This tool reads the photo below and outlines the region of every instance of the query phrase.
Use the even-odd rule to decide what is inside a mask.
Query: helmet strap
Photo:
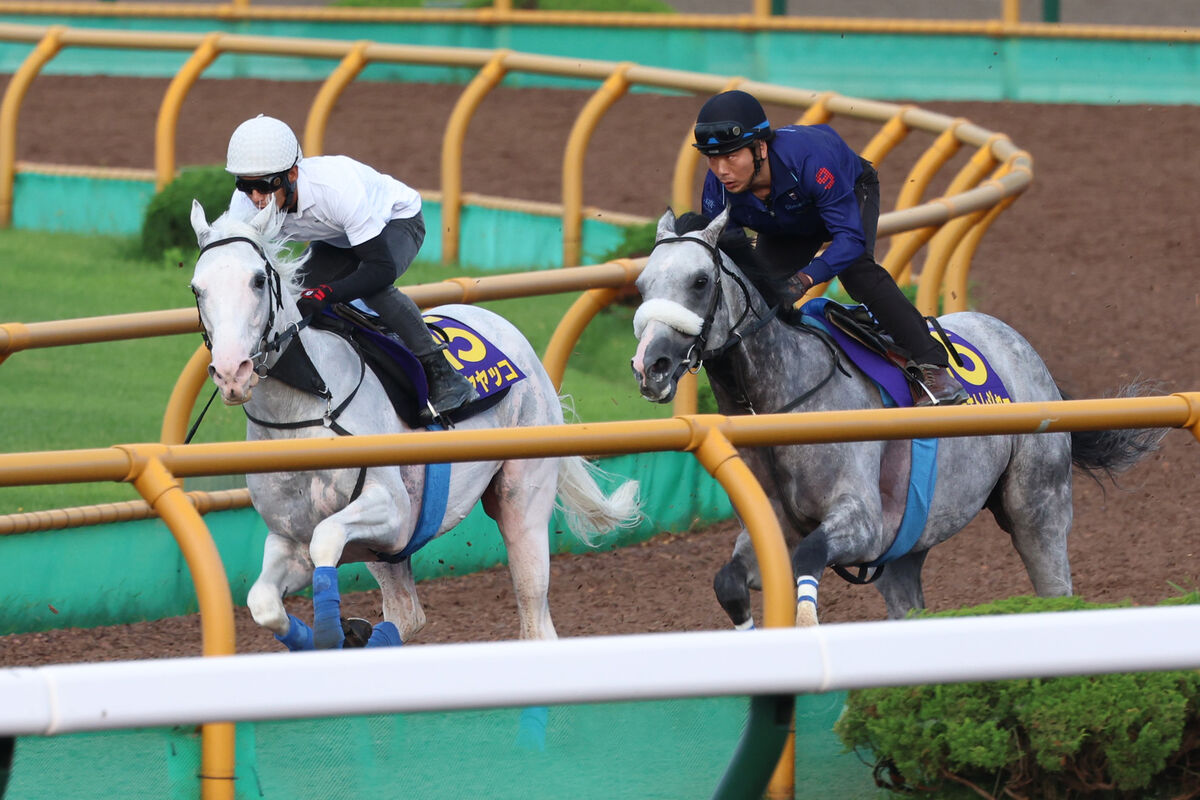
[[[283,174],[283,188],[285,191],[285,196],[283,208],[286,213],[294,213],[297,209],[297,199],[296,184],[290,177],[291,168]]]
[[[752,178],[757,177],[760,171],[762,166],[766,159],[759,156],[758,142],[762,140],[755,139],[750,146],[754,168]]]

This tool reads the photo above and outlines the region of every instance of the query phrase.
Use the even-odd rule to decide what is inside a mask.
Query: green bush
[[[152,198],[146,210],[141,233],[141,250],[146,257],[157,260],[165,258],[174,262],[180,260],[178,253],[193,253],[196,249],[196,238],[189,219],[193,199],[199,200],[204,207],[208,218],[213,219],[227,208],[234,187],[232,178],[221,166],[187,168]]]
[[[920,798],[1087,798],[1124,800],[1195,795],[1200,786],[1200,718],[1200,672],[1178,671],[857,690],[848,694],[847,707],[834,729],[848,749],[874,753],[876,781],[885,788]],[[1019,597],[984,606],[927,616],[963,616],[1111,608],[1074,598]],[[1193,594],[1172,602],[1200,602],[1200,596]]]

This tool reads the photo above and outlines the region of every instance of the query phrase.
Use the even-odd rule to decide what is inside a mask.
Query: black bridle
[[[289,324],[285,329],[272,338],[268,338],[274,326],[277,309],[282,309],[282,279],[259,243],[247,237],[235,236],[216,240],[206,244],[200,249],[197,259],[210,249],[238,242],[249,244],[263,261],[272,302],[268,305],[268,315],[263,332],[259,338],[258,350],[250,356],[255,370],[261,377],[265,377],[265,361],[271,353],[281,351],[290,340],[309,324],[310,320],[306,318],[297,323]],[[211,342],[201,314],[202,338],[207,348],[211,351]],[[196,296],[197,311],[200,315],[199,297]]]
[[[319,426],[327,427],[340,435],[353,435],[336,421],[356,395],[365,377],[365,360],[359,352],[360,372],[356,385],[337,407],[333,408],[333,396],[296,338],[297,348],[288,346],[310,322],[310,317],[288,324],[284,330],[271,336],[275,323],[277,311],[282,309],[282,279],[259,243],[247,237],[233,236],[208,243],[201,248],[199,256],[213,248],[239,242],[249,244],[261,258],[266,272],[269,293],[268,316],[255,353],[250,356],[256,374],[261,378],[279,377],[285,366],[291,371],[310,372],[313,378],[310,385],[296,387],[325,400],[327,409],[321,417],[306,420],[287,422],[273,422],[256,418],[242,407],[248,419],[263,427],[285,430]],[[211,352],[211,342],[201,316],[202,335],[206,346]],[[203,410],[184,442],[190,441],[204,414]],[[281,354],[272,366],[267,365],[268,358],[275,352]],[[354,496],[360,491],[365,471],[363,467]],[[296,364],[284,364],[284,360],[291,354]],[[297,385],[292,380],[288,380],[289,385]],[[199,315],[199,296],[196,300]]]
[[[773,319],[778,316],[779,306],[772,306],[765,315],[755,314],[757,319],[745,328],[740,329],[753,308],[750,289],[741,276],[725,267],[720,248],[702,239],[688,236],[663,237],[655,242],[655,248],[664,243],[688,242],[698,244],[709,251],[714,266],[715,286],[699,331],[692,346],[673,374],[672,380],[677,382],[684,372],[697,372],[705,361],[718,361],[745,340],[754,336]],[[708,338],[724,293],[722,282],[723,275],[728,277],[738,285],[745,299],[744,310],[731,327],[729,336],[721,346],[707,350]],[[816,336],[825,346],[831,355],[829,371],[817,384],[772,413],[787,413],[802,404],[827,384],[837,369],[849,377],[849,374],[841,363],[836,346],[826,332],[806,326],[796,326],[797,330]],[[738,403],[751,413],[758,413],[748,399],[744,377],[735,373],[733,377],[740,397]]]
[[[676,370],[672,380],[678,380],[685,371],[694,373],[700,369],[704,361],[719,358],[738,345],[743,339],[754,335],[777,315],[777,308],[772,307],[766,315],[760,316],[749,326],[743,330],[738,330],[752,310],[750,291],[741,276],[731,271],[724,265],[719,248],[702,239],[688,236],[659,238],[655,243],[654,250],[663,244],[682,242],[697,244],[709,251],[714,268],[715,282],[706,313],[702,318],[701,329],[694,337],[694,341],[685,358]],[[721,346],[715,349],[707,349],[708,338],[723,296],[722,276],[727,276],[739,286],[746,300],[741,316],[732,324],[729,336]]]

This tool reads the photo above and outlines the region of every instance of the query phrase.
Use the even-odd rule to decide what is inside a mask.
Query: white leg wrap
[[[797,577],[797,605],[796,622],[797,626],[805,627],[817,624],[817,606],[818,582],[815,577],[808,575]]]
[[[755,628],[754,622],[752,617],[742,623],[735,625],[735,629],[739,631],[754,630]]]

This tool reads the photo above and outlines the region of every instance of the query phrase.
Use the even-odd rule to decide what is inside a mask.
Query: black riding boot
[[[473,384],[454,369],[444,355],[445,345],[442,345],[431,353],[419,357],[424,369],[429,389],[429,402],[437,416],[455,411],[478,398],[478,394]],[[433,417],[426,408],[421,416]]]

